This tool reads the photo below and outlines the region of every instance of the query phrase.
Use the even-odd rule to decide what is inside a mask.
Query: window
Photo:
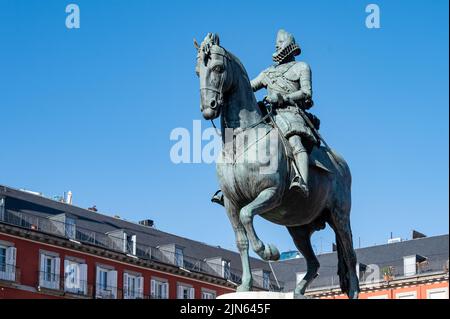
[[[418,270],[420,271],[419,265],[423,265],[427,263],[427,258],[420,255],[410,255],[412,256],[407,256],[403,257],[404,271],[404,276],[413,276],[417,274]]]
[[[136,235],[129,235],[126,233],[124,233],[124,239],[123,246],[124,244],[123,250],[124,252],[129,254],[136,255]]]
[[[143,297],[143,277],[141,276],[124,273],[124,299],[142,299]]]
[[[427,292],[427,299],[447,299],[449,298],[448,293],[448,288],[438,288],[434,289],[428,289]]]
[[[263,287],[264,289],[269,290],[270,288],[270,272],[264,271],[263,272]]]
[[[1,245],[0,248],[0,280],[15,281],[16,249],[15,247],[10,247]]]
[[[194,288],[186,285],[179,284],[178,287],[177,298],[180,299],[192,299],[196,298],[194,297],[195,292]]]
[[[87,264],[82,263],[69,260],[64,260],[64,271],[65,275],[64,288],[65,291],[71,293],[85,295],[87,294]]]
[[[75,219],[71,218],[66,218],[65,221],[65,236],[71,239],[76,239],[76,223]]]
[[[4,198],[0,198],[0,220],[4,220],[5,218],[4,214],[5,210],[5,200]]]
[[[215,299],[216,297],[216,292],[209,290],[202,290],[202,293],[201,298],[204,299]]]
[[[39,282],[41,287],[52,289],[60,289],[59,285],[60,281],[59,277],[60,275],[60,258],[52,254],[42,253],[40,257],[40,278]]]
[[[410,292],[397,293],[396,295],[396,299],[417,299],[417,296],[415,291],[412,291]]]
[[[367,265],[358,262],[356,265],[356,273],[358,278],[360,282],[364,282],[365,280],[365,274],[367,269]]]
[[[5,272],[6,270],[6,247],[0,246],[0,272]]]
[[[113,299],[117,298],[117,271],[103,267],[97,265],[96,276],[96,298],[105,299]]]
[[[417,270],[416,267],[416,255],[412,256],[403,257],[404,261],[404,275],[406,276],[410,276],[415,275]]]
[[[222,260],[222,269],[223,273],[222,274],[223,278],[228,279],[230,278],[230,262],[225,260]]]
[[[178,267],[182,267],[184,266],[183,249],[178,247],[176,247],[175,250],[175,263]]]
[[[168,282],[163,280],[156,279],[152,279],[151,282],[151,297],[155,299],[168,299]]]

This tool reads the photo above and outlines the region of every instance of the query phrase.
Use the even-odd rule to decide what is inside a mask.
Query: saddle
[[[292,148],[288,140],[281,131],[278,126],[275,122],[272,116],[268,116],[269,112],[264,101],[258,101],[258,106],[263,115],[263,116],[267,116],[266,121],[266,123],[274,127],[278,132],[280,137],[281,137],[284,150],[289,162],[289,166],[293,164],[294,158]],[[315,167],[320,169],[328,173],[334,173],[329,169],[327,168],[326,164],[321,161],[313,156],[309,156],[309,166]],[[320,119],[311,113],[305,112],[308,117],[316,130],[320,129]],[[317,149],[320,145],[313,147]]]

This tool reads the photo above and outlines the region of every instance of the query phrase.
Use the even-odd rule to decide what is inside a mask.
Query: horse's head
[[[199,46],[195,40],[194,45],[198,52],[197,57],[196,72],[200,80],[201,111],[205,119],[210,120],[217,118],[220,114],[221,110],[224,105],[224,96],[230,88],[232,84],[231,60],[229,55],[225,49],[220,46],[219,37],[217,34],[208,33],[203,42]]]

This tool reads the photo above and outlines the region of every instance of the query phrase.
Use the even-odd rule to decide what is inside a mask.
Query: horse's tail
[[[343,232],[352,231],[349,229],[345,229],[347,221],[349,223],[351,206],[351,188],[352,178],[349,166],[341,155],[332,150],[332,154],[340,168],[338,168],[340,174],[336,175],[337,180],[335,192],[337,192],[335,206],[331,212],[332,216],[330,221],[334,224],[335,232]],[[346,249],[343,244],[338,235],[336,237],[338,264],[337,273],[339,277],[340,286],[343,293],[348,294],[350,287],[350,281],[349,274],[350,270],[347,263],[346,258],[348,258],[344,250]]]
[[[345,258],[344,256],[342,244],[341,245],[340,240],[337,240],[337,249],[338,265],[337,273],[339,277],[339,281],[342,293],[347,294],[348,294],[350,285],[348,276],[349,270],[346,263],[344,259]]]

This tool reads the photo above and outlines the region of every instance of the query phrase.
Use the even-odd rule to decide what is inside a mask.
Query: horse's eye
[[[220,73],[221,73],[225,70],[224,69],[222,65],[217,65],[215,66],[214,66],[212,70],[215,72]]]

